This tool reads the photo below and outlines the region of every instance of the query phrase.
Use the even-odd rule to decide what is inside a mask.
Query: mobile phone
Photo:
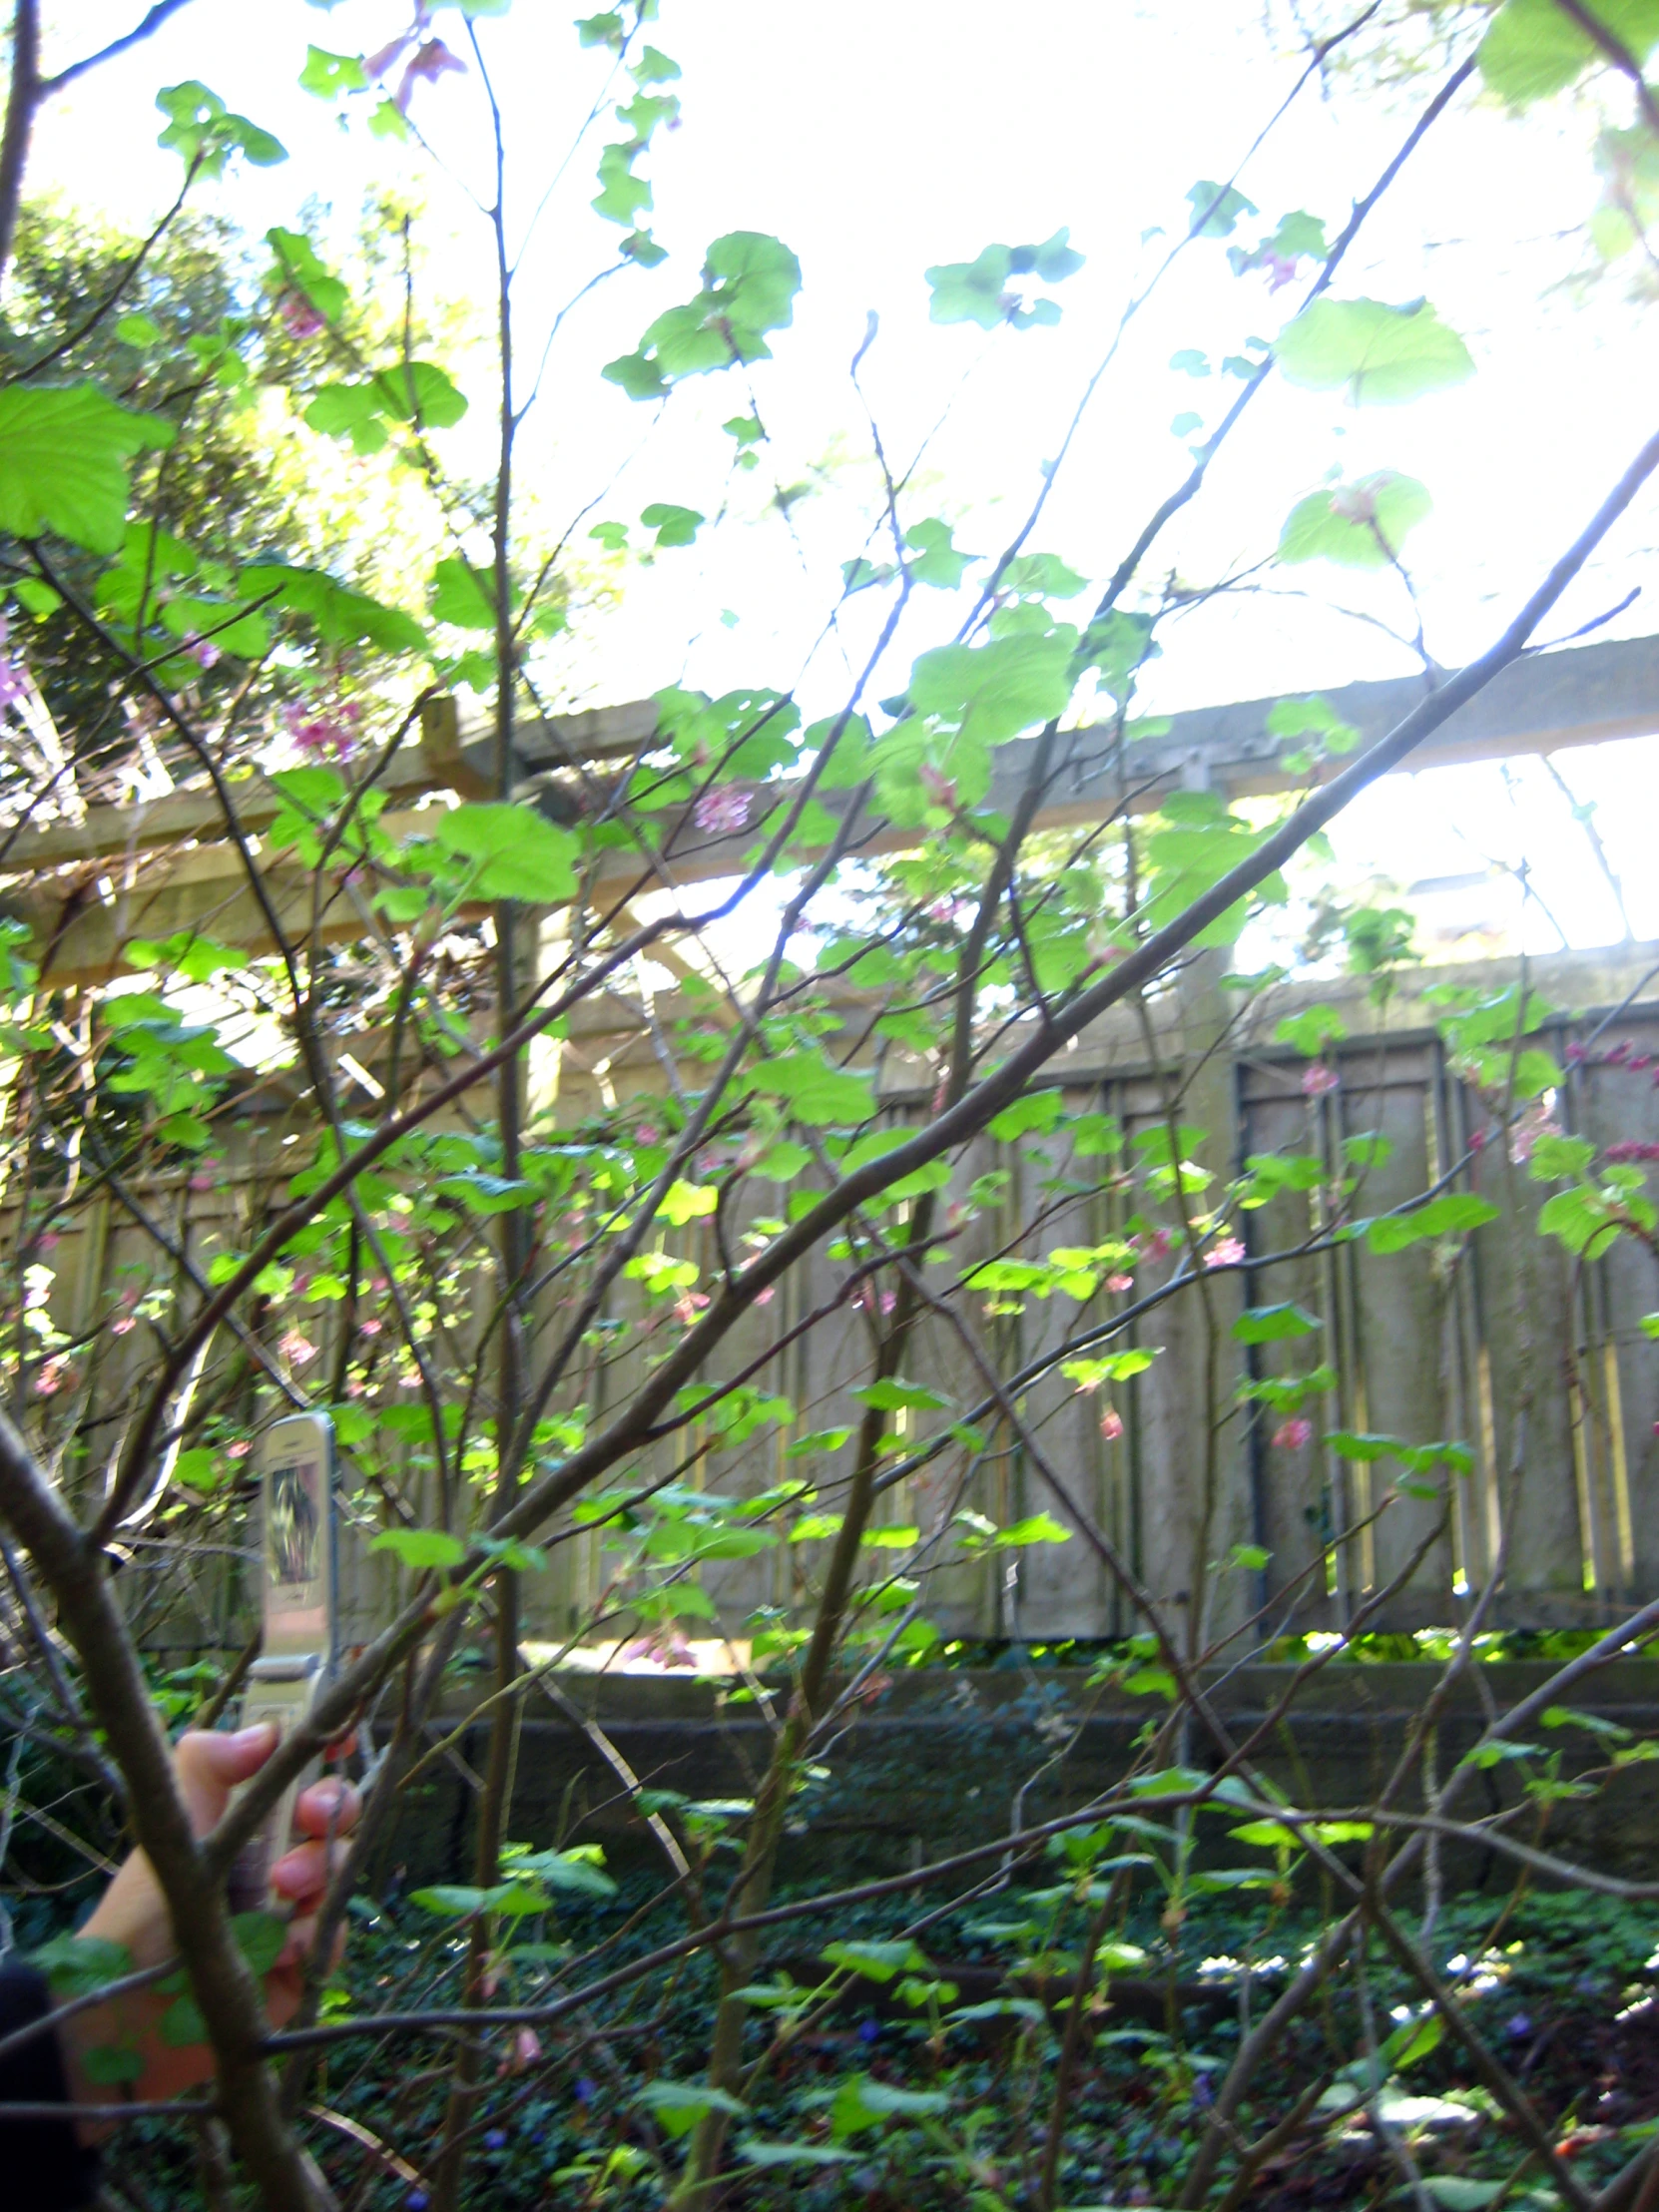
[[[275,1723],[280,1741],[305,1719],[335,1669],[338,1644],[337,1529],[333,1427],[325,1413],[300,1413],[276,1421],[259,1439],[256,1462],[260,1480],[260,1551],[264,1638],[260,1656],[252,1663],[239,1726]],[[315,1776],[321,1761],[313,1759],[286,1787],[234,1864],[228,1887],[233,1911],[285,1908],[270,1891],[270,1871],[290,1847],[294,1800]]]

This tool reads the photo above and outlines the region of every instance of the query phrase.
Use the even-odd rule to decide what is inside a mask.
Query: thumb
[[[268,1721],[231,1734],[200,1731],[187,1733],[179,1740],[175,1752],[176,1772],[195,1835],[209,1834],[221,1820],[234,1787],[250,1778],[265,1764],[276,1748],[278,1731]]]

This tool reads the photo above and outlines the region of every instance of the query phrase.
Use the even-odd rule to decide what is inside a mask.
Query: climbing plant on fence
[[[1254,1601],[1265,1560],[1229,1518],[1227,1456],[1253,1424],[1271,1448],[1367,1469],[1364,1511],[1323,1522],[1299,1586],[1324,1601],[1361,1526],[1405,1519],[1414,1546],[1393,1578],[1350,1593],[1351,1636],[1446,1532],[1471,1460],[1467,1437],[1373,1434],[1344,1424],[1318,1295],[1280,1295],[1272,1267],[1360,1245],[1380,1260],[1429,1245],[1448,1278],[1500,1217],[1592,1270],[1614,1243],[1651,1263],[1647,1160],[1566,1132],[1526,981],[1439,1009],[1474,1140],[1379,1209],[1382,1132],[1322,1137],[1340,1023],[1292,1014],[1310,1134],[1235,1167],[1189,1118],[1192,1071],[1155,1048],[1180,981],[1288,893],[1285,871],[1359,794],[1547,633],[1593,554],[1626,545],[1659,435],[1633,424],[1628,465],[1506,615],[1487,648],[1448,674],[1425,644],[1408,545],[1430,496],[1389,469],[1308,490],[1299,481],[1236,572],[1170,567],[1212,468],[1251,434],[1265,388],[1395,406],[1475,373],[1474,347],[1426,300],[1372,299],[1350,272],[1423,143],[1454,133],[1477,99],[1523,108],[1590,84],[1623,116],[1592,217],[1610,257],[1636,251],[1647,214],[1658,16],[1516,0],[1440,21],[1452,51],[1400,108],[1397,145],[1342,219],[1250,199],[1247,127],[1236,169],[1195,185],[993,556],[958,546],[947,499],[866,413],[876,491],[822,614],[844,648],[847,679],[661,692],[646,734],[526,778],[572,636],[602,620],[635,562],[690,558],[735,520],[670,498],[625,521],[524,500],[526,426],[719,385],[734,488],[772,469],[811,269],[757,229],[679,269],[652,228],[661,134],[697,127],[653,0],[593,15],[570,34],[595,101],[532,183],[506,134],[504,0],[425,8],[366,55],[295,47],[285,17],[258,28],[346,126],[438,159],[480,123],[490,148],[472,219],[493,296],[469,321],[420,261],[419,220],[399,218],[368,287],[321,232],[276,225],[209,317],[146,272],[202,181],[282,162],[282,145],[195,81],[164,87],[162,141],[180,160],[179,201],[106,287],[69,306],[33,287],[0,386],[0,525],[8,596],[3,1699],[29,1757],[70,1779],[80,1833],[147,1850],[175,1916],[184,2037],[211,2045],[214,2123],[274,2209],[357,2186],[307,2112],[317,2054],[432,2038],[448,2070],[419,2130],[380,2114],[384,2185],[446,2209],[483,2186],[478,2116],[498,2059],[574,2097],[583,2057],[535,2034],[705,1957],[699,2051],[618,2107],[617,2140],[570,2201],[767,2199],[779,2170],[836,2169],[878,2131],[962,2202],[1053,2206],[1085,2068],[1083,2022],[1127,1957],[1121,1917],[1150,1884],[1172,1942],[1191,1899],[1228,1885],[1326,1918],[1260,2021],[1236,2042],[1167,2201],[1238,2202],[1261,2163],[1332,2112],[1369,2114],[1398,2177],[1428,2187],[1382,2100],[1432,2034],[1455,2040],[1534,2177],[1608,2212],[1650,2188],[1644,2141],[1593,2196],[1485,2036],[1413,1886],[1448,1836],[1592,1887],[1546,1847],[1572,1686],[1659,1628],[1651,1601],[1566,1664],[1447,1773],[1433,1742],[1503,1577],[1499,1553],[1469,1586],[1443,1673],[1374,1803],[1299,1806],[1209,1700],[1206,1670],[1295,1625]],[[939,1642],[930,1603],[952,1578],[1059,1543],[1088,1547],[1135,1621],[1134,1686],[1154,1701],[1129,1770],[1057,1820],[904,1877],[906,1927],[830,1942],[820,1994],[763,1977],[781,1843],[849,1702]],[[777,1598],[742,1626],[774,1721],[754,1800],[715,1809],[629,1787],[680,1930],[625,1959],[524,1936],[609,1884],[589,1848],[512,1827],[525,1703],[538,1677],[523,1651],[523,1594],[585,1546],[569,1641],[676,1634],[714,1616],[722,1564],[775,1553]],[[191,1839],[143,1656],[146,1630],[246,1538],[250,1438],[294,1404],[332,1410],[354,1528],[396,1566],[391,1601],[319,1705],[210,1836]],[[223,1880],[241,1843],[297,1770],[356,1728],[366,1809],[322,1913],[324,1954],[429,1757],[441,1693],[468,1638],[488,1640],[471,1878],[415,1902],[458,1940],[389,2011],[317,1970],[296,2020],[273,2034],[244,1954],[271,1931],[232,1917]],[[1292,776],[1281,805],[1140,787],[1139,678],[1172,621],[1273,558],[1338,589],[1372,569],[1398,582],[1421,702],[1369,752],[1318,699],[1283,718]],[[1067,2004],[1014,2004],[1049,2119],[1020,2180],[974,2149],[990,2123],[949,2089],[846,2068],[804,2133],[768,2138],[754,2120],[767,2073],[849,1980],[886,1985],[941,2039],[970,2024],[925,1949],[929,1902],[1056,1874],[1078,1909]],[[1276,331],[1225,363],[1146,522],[1102,575],[1049,542],[1047,509],[1167,274],[1197,260]],[[1181,1572],[1149,1588],[1058,1443],[1082,1422],[1109,1446],[1178,1338],[1202,1386],[1169,1417],[1167,1479],[1192,1501]],[[1070,310],[1101,211],[919,271],[932,319],[1018,353]],[[176,471],[266,443],[349,470],[412,552],[400,579],[335,516],[309,552],[302,501],[259,545],[236,505],[181,497]],[[527,330],[522,259],[545,193],[592,228],[592,284],[637,285],[639,336],[595,395],[563,372],[562,315]],[[1145,1013],[1155,1105],[1132,1131],[1063,1090],[1063,1053],[1115,1006]],[[32,120],[85,68],[44,62],[35,0],[18,0],[0,150],[0,251],[16,238]],[[456,803],[403,807],[400,770],[459,694],[488,722]],[[601,1068],[571,1108],[585,1019],[629,993],[661,1069],[630,1096]],[[193,852],[85,846],[89,809],[204,802]],[[1075,761],[1105,753],[1119,801],[1106,819],[1058,830],[1044,811]],[[1405,35],[1373,6],[1307,47],[1290,104],[1368,42]],[[1315,2014],[1350,2039],[1310,2090],[1261,2068]],[[120,1267],[58,1283],[70,1236],[119,1238]],[[1247,1216],[1306,1201],[1293,1247],[1247,1249]],[[1205,1872],[1195,1845],[1218,1810],[1251,1865]],[[1367,1959],[1405,1977],[1405,2025],[1380,2028]],[[842,1366],[804,1398],[791,1355],[832,1334]],[[124,1963],[72,1943],[49,1954],[67,1991]],[[1351,929],[1357,968],[1402,951],[1395,916]],[[92,904],[113,914],[101,969],[65,953]],[[205,848],[237,862],[217,934]],[[1173,2041],[1161,2061],[1184,2099],[1196,2068]]]

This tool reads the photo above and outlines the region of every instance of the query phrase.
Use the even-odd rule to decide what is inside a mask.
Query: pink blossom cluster
[[[754,795],[749,787],[735,784],[716,788],[704,793],[693,806],[693,820],[698,829],[713,833],[729,833],[740,831],[748,826]]]
[[[1313,1424],[1305,1417],[1297,1416],[1285,1420],[1272,1435],[1271,1441],[1274,1446],[1286,1449],[1299,1449],[1305,1447],[1313,1438]]]
[[[1659,1161],[1659,1142],[1636,1140],[1621,1140],[1606,1147],[1603,1156],[1606,1161],[1614,1163],[1647,1162]]]
[[[347,759],[356,748],[361,709],[356,702],[344,702],[330,716],[309,714],[306,709],[296,704],[289,704],[283,711],[284,725],[298,749],[316,759],[331,757],[336,760]]]
[[[287,331],[294,339],[302,340],[318,334],[327,327],[325,318],[302,293],[289,289],[282,292],[277,302],[278,312]]]
[[[1600,1067],[1616,1067],[1632,1072],[1653,1071],[1653,1086],[1659,1089],[1659,1053],[1637,1052],[1631,1040],[1623,1039],[1605,1051],[1593,1052],[1584,1044],[1572,1040],[1565,1045],[1563,1056],[1569,1065],[1591,1068]]]
[[[1204,1255],[1204,1264],[1208,1270],[1241,1263],[1246,1257],[1245,1245],[1236,1237],[1225,1237],[1218,1240]]]
[[[1340,1081],[1339,1072],[1322,1062],[1313,1062],[1304,1072],[1301,1085],[1304,1095],[1311,1100],[1315,1100],[1337,1089]]]

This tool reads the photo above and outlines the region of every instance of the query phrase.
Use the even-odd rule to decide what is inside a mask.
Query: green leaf
[[[383,449],[389,436],[384,421],[384,406],[371,383],[327,385],[319,389],[306,407],[301,419],[318,435],[349,438],[355,452],[366,455]]]
[[[657,532],[654,549],[658,551],[691,545],[706,518],[702,513],[684,506],[655,501],[642,510],[640,518],[642,525]]]
[[[1283,1341],[1315,1333],[1320,1327],[1318,1320],[1293,1303],[1287,1302],[1266,1307],[1248,1309],[1233,1323],[1231,1333],[1237,1341],[1247,1344],[1261,1344]]]
[[[731,2093],[702,2082],[682,2082],[658,2080],[649,2083],[640,2091],[638,2100],[649,2108],[668,2134],[676,2138],[684,2136],[708,2113],[718,2112],[736,2116],[745,2114],[748,2108]]]
[[[636,228],[639,216],[653,208],[653,194],[650,182],[633,174],[632,164],[645,149],[637,140],[607,145],[601,152],[597,173],[601,189],[590,204],[600,217],[629,230]]]
[[[1065,1096],[1058,1088],[1038,1091],[1016,1101],[991,1120],[986,1132],[998,1141],[1008,1142],[1030,1132],[1048,1133],[1054,1130],[1065,1114]]]
[[[1318,391],[1346,388],[1357,404],[1397,404],[1458,384],[1474,373],[1474,363],[1462,339],[1441,321],[1426,300],[1396,306],[1367,298],[1340,300],[1328,295],[1314,301],[1282,330],[1274,350],[1282,371],[1291,383]]]
[[[939,325],[971,320],[984,330],[995,329],[1006,317],[1005,293],[1011,273],[1011,249],[994,244],[984,249],[972,263],[933,266],[923,273],[932,293],[929,311],[930,319]]]
[[[87,1994],[133,1971],[133,1956],[126,1946],[104,1937],[67,1935],[56,1936],[27,1953],[30,1961],[47,1979],[58,1997],[69,1998]]]
[[[1432,502],[1424,486],[1414,478],[1386,470],[1310,494],[1293,508],[1282,529],[1278,557],[1289,564],[1324,558],[1344,567],[1368,569],[1384,567],[1396,558],[1407,534],[1432,511]]]
[[[695,299],[658,317],[648,328],[636,352],[609,363],[601,373],[636,399],[660,398],[679,379],[771,357],[765,333],[790,325],[802,278],[799,260],[779,239],[756,232],[733,232],[712,243],[705,260],[702,289]]]
[[[231,1929],[238,1948],[251,1973],[260,1980],[274,1967],[288,1938],[288,1924],[285,1916],[267,1910],[257,1910],[233,1915]]]
[[[939,519],[921,521],[905,533],[904,543],[914,551],[915,557],[906,564],[913,582],[952,591],[958,587],[967,568],[978,557],[955,550],[951,527]]]
[[[458,1200],[471,1214],[492,1215],[514,1210],[533,1203],[536,1196],[535,1186],[527,1181],[500,1177],[475,1168],[439,1178],[431,1187],[437,1196]]]
[[[850,1393],[875,1410],[888,1411],[906,1409],[938,1410],[945,1407],[951,1402],[948,1398],[923,1385],[908,1383],[890,1377],[856,1388]]]
[[[201,82],[192,80],[165,89],[157,95],[156,105],[170,120],[157,143],[180,154],[182,160],[206,178],[222,176],[232,153],[241,152],[254,166],[273,167],[286,160],[286,149],[271,134],[241,115],[227,111],[224,102]]]
[[[430,601],[433,619],[460,628],[493,632],[497,625],[491,585],[473,565],[458,556],[450,556],[438,562],[433,574]]]
[[[743,2138],[737,2145],[738,2154],[746,2163],[765,2168],[779,2168],[792,2166],[821,2167],[846,2162],[853,2156],[852,2152],[828,2145],[787,2141],[766,2141],[755,2138]]]
[[[344,94],[365,89],[369,81],[360,57],[333,53],[309,44],[305,65],[298,80],[301,88],[322,99],[331,100]]]
[[[321,570],[275,565],[246,568],[238,579],[238,590],[248,598],[265,600],[309,618],[321,642],[330,645],[367,644],[389,653],[426,652],[428,640],[420,625],[409,616],[339,582]]]
[[[1369,1223],[1367,1241],[1373,1253],[1389,1254],[1430,1238],[1465,1235],[1499,1217],[1499,1209],[1492,1202],[1472,1193],[1448,1193],[1405,1215],[1381,1218]]]
[[[1071,1532],[1045,1511],[1021,1519],[998,1531],[992,1540],[995,1548],[1022,1548],[1035,1544],[1063,1543],[1071,1540]]]
[[[1595,1146],[1587,1140],[1546,1132],[1535,1138],[1527,1165],[1530,1178],[1541,1181],[1552,1181],[1586,1174],[1595,1155]]]
[[[1516,110],[1569,87],[1592,65],[1608,66],[1600,49],[1579,24],[1553,0],[1506,0],[1489,26],[1478,50],[1479,69],[1489,89]],[[1644,63],[1659,40],[1659,0],[1589,0],[1589,11],[1639,63]]]
[[[162,2041],[173,2049],[207,2042],[208,2037],[205,2020],[194,1997],[187,1993],[179,1996],[168,2006],[159,2023],[159,2030]]]
[[[851,1939],[831,1941],[818,1955],[828,1963],[844,1968],[880,1984],[888,1983],[901,1971],[927,1971],[929,1962],[914,1941],[907,1937],[894,1940]]]
[[[869,1076],[832,1067],[817,1053],[795,1053],[760,1063],[752,1072],[751,1080],[760,1092],[784,1099],[794,1119],[807,1126],[860,1123],[874,1111]]]
[[[665,1194],[660,1209],[661,1214],[673,1227],[681,1227],[691,1220],[711,1216],[717,1211],[720,1193],[714,1186],[697,1186],[678,1179]]]
[[[421,1570],[452,1567],[462,1563],[466,1555],[465,1546],[457,1537],[444,1531],[400,1528],[383,1531],[372,1540],[369,1549],[377,1551],[390,1551],[407,1567]]]
[[[174,432],[164,421],[126,411],[90,384],[27,386],[13,383],[0,391],[0,530],[24,540],[50,531],[96,553],[117,553],[124,542],[129,491],[128,463],[140,450],[170,443]]]
[[[517,900],[530,903],[554,903],[575,893],[575,876],[571,861],[576,839],[570,831],[549,821],[532,806],[506,803],[478,803],[459,807],[438,818],[433,833],[436,841],[448,852],[474,863],[476,871],[469,886],[472,894],[484,898]]]
[[[1445,2174],[1424,2176],[1420,2185],[1432,2202],[1450,2212],[1480,2212],[1506,2195],[1509,2185],[1503,2180],[1483,2181],[1459,2175]]]
[[[1217,239],[1231,236],[1240,217],[1258,214],[1257,206],[1235,187],[1224,188],[1217,183],[1202,181],[1193,186],[1185,196],[1192,211],[1190,235],[1196,238]]]
[[[1338,1430],[1327,1434],[1323,1440],[1346,1459],[1368,1463],[1397,1455],[1406,1448],[1400,1439],[1392,1435]]]
[[[488,1893],[480,1888],[454,1885],[440,1885],[423,1889],[409,1894],[409,1902],[420,1910],[444,1917],[463,1917],[477,1913],[484,1908]]]
[[[89,2080],[96,2086],[114,2088],[137,2080],[145,2070],[145,2058],[138,2049],[113,2045],[96,2045],[84,2049],[81,2054],[81,2063]]]
[[[949,2099],[942,2091],[904,2091],[860,2073],[842,2082],[830,2106],[830,2129],[836,2140],[876,2125],[887,2119],[916,2120],[948,2109]]]
[[[345,284],[322,265],[309,239],[302,234],[276,226],[265,234],[276,258],[277,278],[299,291],[328,323],[337,322],[344,310],[348,296]]]
[[[1348,1035],[1347,1024],[1335,1008],[1319,1003],[1281,1020],[1274,1029],[1275,1040],[1291,1045],[1306,1057],[1316,1058],[1323,1052],[1328,1042],[1341,1040]]]
[[[1068,599],[1075,596],[1085,588],[1086,578],[1050,553],[1018,555],[1004,567],[998,580],[998,589],[1020,597]]]
[[[958,727],[966,740],[993,747],[1062,714],[1073,690],[1072,658],[1078,638],[1070,626],[1059,626],[1047,635],[1020,635],[994,640],[982,646],[948,645],[922,654],[914,664],[908,690],[915,714]]]

